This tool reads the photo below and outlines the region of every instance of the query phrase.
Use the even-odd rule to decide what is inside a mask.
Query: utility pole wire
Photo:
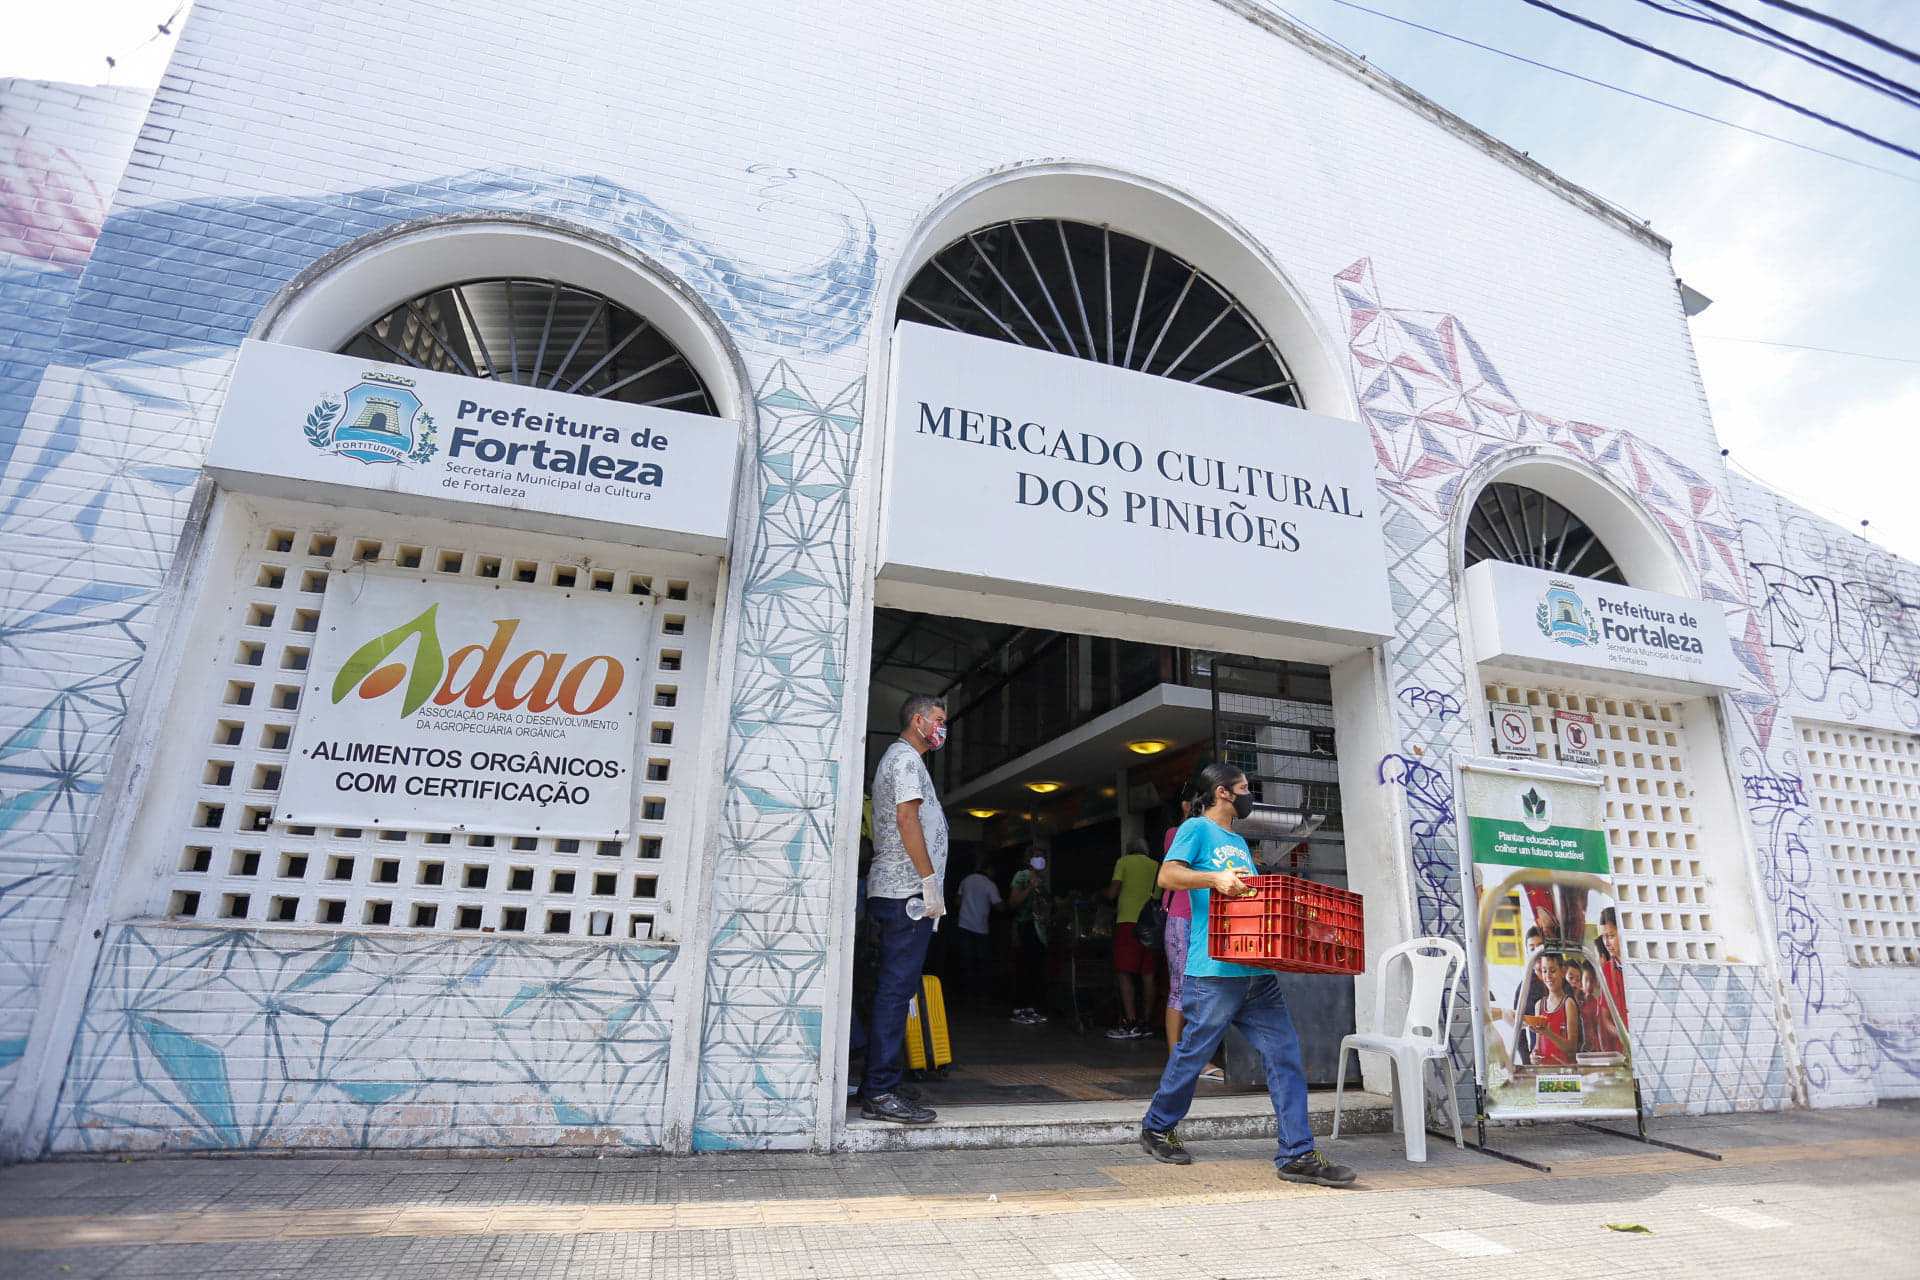
[[[1920,359],[1861,352],[1777,341],[1709,334],[1695,335],[1697,341],[1713,341],[1757,345],[1905,364],[1920,365]]]
[[[1920,178],[1784,137],[1632,90],[1482,43],[1390,13],[1369,8],[1352,0],[1332,0],[1338,5],[1558,75],[1778,143],[1905,181],[1920,183]]]
[[[1695,7],[1726,16],[1718,18],[1686,8],[1674,8],[1658,0],[1639,0],[1643,5],[1676,17],[1713,26],[1787,54],[1907,105],[1920,107],[1920,89],[1890,78],[1713,0],[1689,0]]]
[[[1678,55],[1541,0],[1521,0],[1525,4],[1559,16],[1568,21],[1606,35],[1622,43],[1679,65],[1857,137],[1914,160],[1920,160],[1920,152],[1877,136],[1751,85],[1737,78],[1693,62]],[[1781,0],[1766,0],[1773,4]]]
[[[1877,36],[1849,23],[1787,0],[1761,0],[1761,2],[1841,31],[1875,47],[1920,65],[1920,54]]]

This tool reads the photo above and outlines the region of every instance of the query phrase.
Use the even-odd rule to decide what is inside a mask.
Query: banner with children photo
[[[1636,1115],[1632,1060],[1601,783],[1594,775],[1527,762],[1467,761],[1460,766],[1462,884],[1471,887],[1468,939],[1474,1000],[1476,1054],[1486,1119],[1581,1119]]]

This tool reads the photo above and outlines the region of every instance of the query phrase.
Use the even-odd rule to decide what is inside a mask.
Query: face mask
[[[1233,805],[1236,819],[1243,820],[1249,817],[1253,810],[1255,801],[1251,793],[1233,795]]]
[[[939,750],[947,740],[947,727],[943,722],[929,726],[924,735],[930,749]]]
[[[1046,859],[1040,856],[1036,856],[1030,859],[1030,866],[1037,871],[1044,870],[1046,865]]]

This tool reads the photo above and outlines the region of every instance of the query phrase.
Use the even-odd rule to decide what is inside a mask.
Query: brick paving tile
[[[1662,1121],[1660,1135],[1723,1152],[1721,1162],[1566,1129],[1499,1130],[1495,1144],[1556,1166],[1544,1174],[1434,1142],[1429,1165],[1407,1165],[1390,1134],[1351,1139],[1330,1150],[1363,1168],[1362,1190],[1340,1191],[1278,1183],[1269,1139],[1194,1143],[1195,1166],[1162,1167],[1131,1147],[818,1157],[795,1153],[738,1153],[680,1161],[651,1157],[521,1159],[214,1159],[63,1161],[0,1170],[0,1276],[214,1276],[245,1280],[399,1280],[403,1277],[720,1277],[755,1280],[973,1276],[983,1280],[1181,1280],[1191,1277],[1474,1277],[1512,1272],[1583,1277],[1748,1275],[1840,1266],[1861,1277],[1920,1275],[1920,1108],[1772,1114]],[[1643,1222],[1651,1237],[1607,1231],[1606,1221]]]

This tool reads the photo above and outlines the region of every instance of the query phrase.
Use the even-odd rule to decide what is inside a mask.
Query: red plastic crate
[[[1209,901],[1208,947],[1211,958],[1230,963],[1296,973],[1355,975],[1364,972],[1365,954],[1363,903],[1361,895],[1289,875],[1242,877],[1253,893],[1232,899],[1216,891]]]

